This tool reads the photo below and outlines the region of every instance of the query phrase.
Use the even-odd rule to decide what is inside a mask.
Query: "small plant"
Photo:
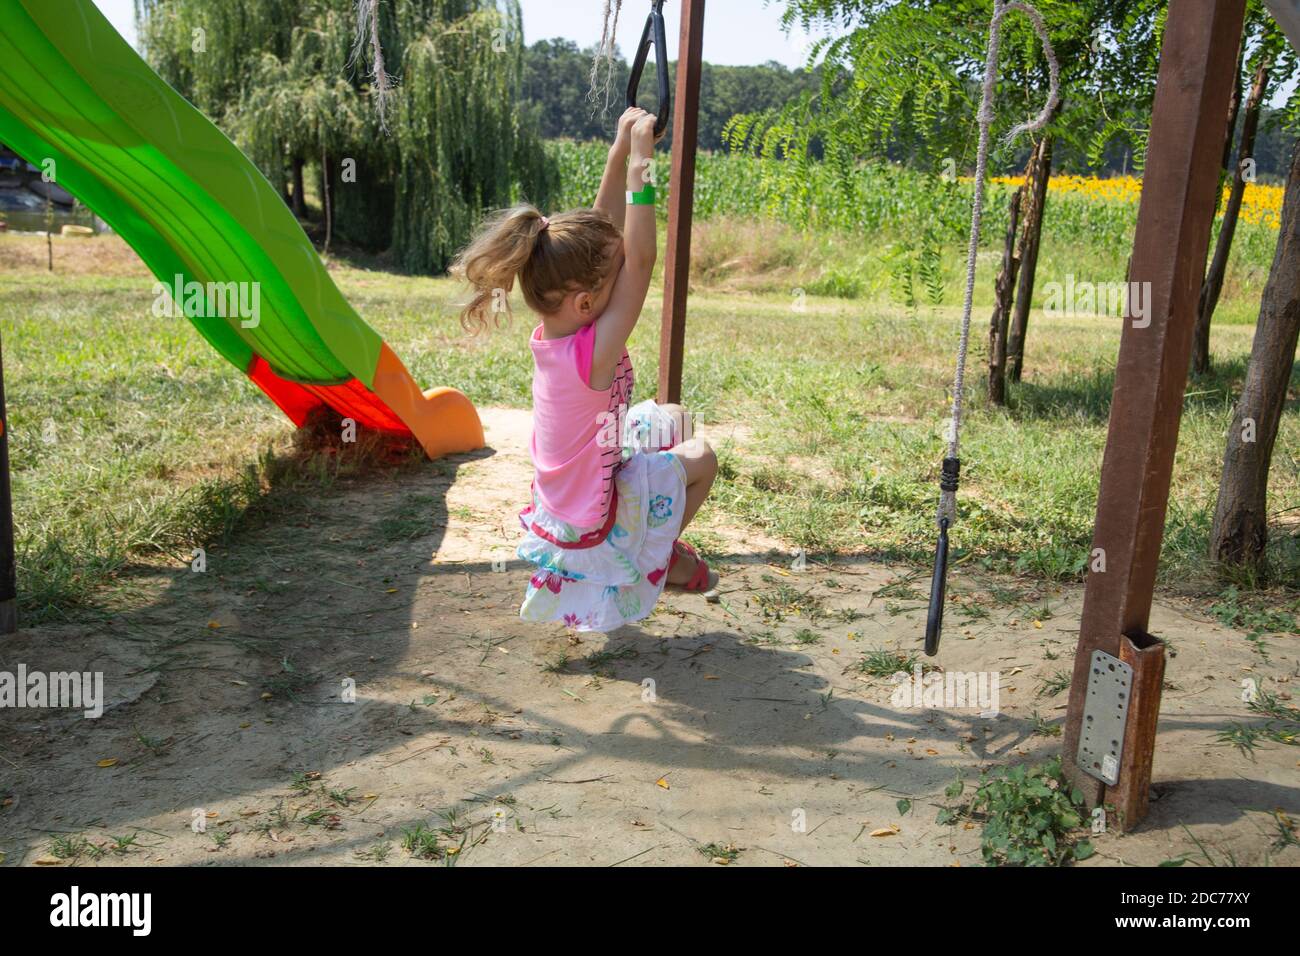
[[[434,860],[441,859],[445,853],[438,843],[438,832],[425,827],[421,822],[413,829],[403,831],[401,846],[413,857],[424,860]]]
[[[1237,722],[1232,723],[1217,735],[1219,742],[1236,747],[1244,755],[1253,758],[1255,747],[1259,741],[1265,740],[1292,746],[1300,744],[1300,709],[1287,705],[1275,693],[1261,689],[1248,705],[1250,711],[1268,719],[1261,724],[1248,725]]]
[[[1094,852],[1090,841],[1076,839],[1075,832],[1083,826],[1083,794],[1065,779],[1059,756],[1032,767],[997,768],[983,774],[970,801],[957,809],[942,808],[936,822],[949,825],[962,816],[983,821],[980,849],[987,865],[1056,866],[1086,859]],[[961,796],[965,785],[959,780],[944,791],[949,800]]]
[[[956,613],[968,622],[988,619],[990,615],[989,609],[980,604],[963,602],[958,604],[955,609]]]
[[[136,847],[138,839],[138,833],[127,836],[116,836],[111,838],[112,842],[107,847],[108,850],[119,855],[125,855]]]
[[[1249,703],[1249,709],[1264,716],[1293,723],[1300,724],[1300,709],[1286,704],[1280,700],[1275,693],[1260,688],[1255,699]]]
[[[1282,850],[1289,846],[1300,846],[1300,841],[1297,837],[1297,825],[1283,810],[1278,809],[1273,811],[1272,815],[1273,821],[1277,829],[1277,836],[1271,848],[1275,850]]]
[[[1221,595],[1221,599],[1210,607],[1210,612],[1224,626],[1245,630],[1247,639],[1266,662],[1270,660],[1267,646],[1264,642],[1265,636],[1271,634],[1300,633],[1300,623],[1292,613],[1274,608],[1258,608],[1242,600],[1241,591],[1234,585],[1227,588]]]
[[[287,656],[281,659],[281,672],[266,679],[265,684],[266,692],[275,697],[285,697],[298,703],[300,693],[318,680],[318,675],[313,675],[302,672],[297,669]]]
[[[1052,723],[1048,718],[1042,717],[1036,710],[1032,716],[1032,731],[1034,735],[1041,736],[1060,736],[1062,729],[1061,725],[1057,723]]]
[[[859,672],[878,677],[888,677],[899,672],[906,672],[910,673],[917,660],[917,654],[913,652],[894,651],[881,648],[870,650],[858,663]]]
[[[1235,747],[1242,755],[1254,758],[1255,746],[1262,734],[1259,728],[1234,722],[1216,735],[1217,740],[1221,743]]]
[[[97,848],[84,837],[79,835],[65,837],[54,837],[51,842],[50,849],[50,854],[57,859],[70,861],[75,860],[83,855],[96,856],[100,855]]]
[[[591,671],[608,673],[612,664],[618,661],[636,658],[638,653],[634,647],[625,647],[618,650],[610,650],[596,651],[589,654],[584,658],[584,662]]]
[[[1254,750],[1260,739],[1282,744],[1294,746],[1300,743],[1300,727],[1294,726],[1290,727],[1280,726],[1271,721],[1263,725],[1246,725],[1234,722],[1216,736],[1218,741],[1235,747],[1244,755],[1254,758]]]
[[[345,808],[350,806],[355,799],[352,795],[356,787],[350,787],[345,790],[331,789],[327,793],[329,800],[337,806]]]
[[[803,645],[814,645],[819,644],[822,640],[822,636],[807,628],[802,628],[793,635],[793,639],[796,644]]]
[[[903,601],[915,601],[920,602],[926,600],[926,595],[912,585],[912,577],[892,581],[873,592],[873,596],[879,598],[893,598]]]
[[[155,756],[161,755],[164,751],[167,743],[164,739],[150,736],[145,734],[137,728],[135,732],[137,740],[142,746],[151,752]]]
[[[1068,689],[1071,683],[1071,675],[1069,671],[1062,670],[1057,672],[1042,683],[1037,692],[1036,696],[1041,697],[1045,696],[1052,697],[1056,696],[1064,690]]]
[[[1184,823],[1182,827],[1188,836],[1196,846],[1206,865],[1214,868],[1223,865],[1234,867],[1238,864],[1234,853],[1230,850],[1224,852],[1222,861],[1217,860],[1201,840],[1197,838]],[[1190,851],[1186,851],[1178,856],[1161,862],[1158,866],[1165,867],[1178,867],[1195,860],[1195,854]]]
[[[826,614],[823,599],[811,593],[812,589],[801,591],[791,585],[777,581],[771,592],[759,592],[754,598],[764,617],[779,621],[788,616],[796,616],[801,615],[814,622]],[[764,575],[763,580],[768,583],[774,583],[770,575]]]
[[[865,291],[865,282],[855,269],[827,269],[819,276],[806,282],[803,287],[809,295],[853,299],[861,298]]]
[[[306,771],[302,772],[295,772],[292,780],[290,784],[290,790],[297,793],[305,795],[311,791],[313,782],[320,779],[320,773],[313,771]]]
[[[720,845],[714,842],[698,847],[698,851],[712,862],[722,865],[728,865],[735,862],[742,850],[733,844]]]
[[[264,818],[254,823],[249,827],[252,831],[264,836],[288,829],[292,822],[290,816],[286,814],[283,801],[279,801],[267,814]]]

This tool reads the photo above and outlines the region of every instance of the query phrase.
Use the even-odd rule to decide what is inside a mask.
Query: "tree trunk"
[[[1256,70],[1249,95],[1246,101],[1243,123],[1232,184],[1212,259],[1201,288],[1194,334],[1192,370],[1197,376],[1210,370],[1209,340],[1212,317],[1221,292],[1231,247],[1246,185],[1242,165],[1253,153],[1261,106],[1267,88],[1269,75],[1269,61],[1264,57]]]
[[[323,214],[325,233],[323,251],[328,254],[330,247],[332,235],[331,172],[327,153],[322,146],[321,166]]]
[[[300,219],[306,219],[304,176],[305,161],[300,157],[296,157],[293,162],[292,209],[295,216]]]
[[[1012,304],[1011,300],[1019,263],[1014,254],[1023,187],[1017,187],[1010,200],[1008,228],[1005,241],[1003,259],[995,284],[995,301],[990,323],[989,344],[989,401],[995,405],[1005,405],[1005,377],[1007,354],[1007,326]]]
[[[1008,357],[1007,372],[1012,382],[1020,382],[1023,365],[1024,347],[1033,294],[1047,190],[1051,173],[1053,137],[1046,134],[1038,144],[1031,167],[1031,181],[1024,226],[1019,249],[1020,273],[1008,338]]]
[[[49,192],[47,192],[45,206],[45,221],[47,241],[48,271],[53,272],[52,238],[53,218],[52,203]]]
[[[1300,143],[1292,158],[1284,196],[1278,244],[1263,295],[1246,376],[1227,441],[1222,475],[1210,541],[1210,557],[1218,562],[1258,564],[1262,559],[1267,541],[1267,485],[1272,453],[1287,395],[1300,327]]]
[[[1241,104],[1242,89],[1241,76],[1245,51],[1245,37],[1243,36],[1239,49],[1236,69],[1234,73],[1234,83],[1230,97],[1224,143],[1222,165],[1223,173],[1221,186],[1231,179],[1232,148]],[[1222,202],[1222,187],[1216,199],[1216,216]]]

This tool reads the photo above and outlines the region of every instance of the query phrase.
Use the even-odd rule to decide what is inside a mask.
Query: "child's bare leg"
[[[675,446],[669,453],[677,457],[682,464],[686,474],[686,499],[681,527],[684,530],[707,498],[718,470],[717,454],[706,440],[693,438]],[[687,559],[678,561],[668,575],[668,583],[681,584],[690,580],[696,572],[696,561]]]

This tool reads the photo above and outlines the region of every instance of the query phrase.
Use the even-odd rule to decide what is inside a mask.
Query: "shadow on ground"
[[[909,656],[919,648],[924,607],[915,572],[848,557],[796,575],[757,543],[713,556],[726,574],[719,603],[673,594],[648,620],[605,636],[527,625],[516,618],[528,571],[512,556],[515,507],[527,486],[527,459],[516,412],[487,417],[493,449],[477,455],[379,470],[311,488],[299,481],[269,491],[274,519],[251,521],[208,553],[208,570],[142,568],[116,594],[123,608],[101,619],[37,628],[0,645],[0,668],[104,671],[109,708],[96,720],[57,710],[0,711],[0,847],[10,862],[422,864],[427,861],[490,864],[705,864],[734,848],[740,863],[939,864],[979,862],[978,828],[935,824],[946,786],[989,765],[1044,759],[1057,751],[1064,696],[1043,690],[1068,663],[1077,627],[1078,592],[958,576],[941,663],[948,669],[1002,674],[1000,716],[983,719],[975,708],[895,708],[889,676],[865,672],[863,658],[878,649]],[[1252,762],[1212,739],[1243,712],[1231,681],[1201,680],[1206,672],[1259,664],[1245,640],[1166,608],[1167,629],[1201,628],[1214,654],[1180,637],[1175,676],[1197,686],[1166,701],[1154,810],[1145,831],[1100,844],[1099,862],[1159,862],[1190,846],[1181,826],[1231,846],[1242,861],[1259,860],[1268,844],[1259,835],[1272,807],[1300,810],[1290,749],[1277,746]]]

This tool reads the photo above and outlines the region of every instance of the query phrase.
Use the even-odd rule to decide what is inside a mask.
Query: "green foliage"
[[[615,120],[622,110],[630,66],[616,50],[608,102],[589,100],[589,75],[594,49],[581,50],[573,41],[557,38],[534,41],[525,51],[522,96],[536,117],[542,137],[607,141],[612,137]],[[733,66],[702,63],[697,142],[701,150],[721,150],[725,147],[724,129],[733,116],[743,113],[781,107],[803,92],[815,89],[820,80],[816,73],[789,69],[775,62],[757,65]],[[649,109],[656,108],[652,62],[643,74],[637,103]],[[640,21],[625,20],[619,29],[629,49],[639,37]],[[663,148],[672,148],[671,125],[663,142]],[[671,77],[676,75],[676,62],[668,64]]]
[[[447,851],[438,843],[439,831],[425,826],[423,823],[418,823],[414,828],[404,829],[402,834],[401,845],[413,858],[429,861],[444,859]]]
[[[731,144],[765,156],[791,159],[795,165],[816,146],[828,157],[887,158],[933,173],[952,163],[964,168],[973,164],[977,134],[976,118],[992,8],[992,0],[927,0],[905,3],[852,0],[787,0],[786,25],[827,28],[828,37],[813,48],[808,62],[821,70],[822,82],[818,91],[779,110],[755,111],[734,121],[729,130]],[[1047,63],[1027,18],[1014,14],[1003,21],[1001,55],[997,74],[993,169],[1023,154],[1025,144],[1003,144],[1006,131],[1043,108],[1048,84]],[[1105,0],[1046,0],[1037,4],[1047,23],[1066,90],[1092,82],[1100,59],[1092,49],[1094,24],[1108,14]],[[1048,129],[1070,142],[1089,101],[1079,96]]]
[[[987,865],[1056,866],[1086,859],[1093,854],[1090,841],[1077,839],[1085,818],[1083,794],[1065,779],[1059,757],[1054,757],[1043,764],[1030,767],[997,768],[981,775],[971,800],[957,808],[944,807],[936,818],[939,824],[952,824],[964,816],[983,821],[980,849]],[[950,801],[961,796],[965,785],[959,780],[947,788],[945,794]]]
[[[397,0],[379,5],[378,35],[398,84],[381,124],[363,64],[351,61],[357,14],[352,0],[138,0],[137,10],[145,56],[160,75],[226,130],[283,194],[304,165],[327,171],[318,191],[334,197],[333,218],[342,236],[375,250],[391,246],[398,264],[409,271],[441,271],[467,239],[480,212],[525,198],[544,204],[555,182],[534,123],[520,106],[523,60],[521,14],[517,0]],[[341,175],[345,159],[355,164],[355,182]]]
[[[878,677],[890,677],[900,672],[910,674],[917,660],[916,652],[905,652],[881,648],[876,648],[865,654],[857,664],[858,670],[862,673]]]
[[[1209,610],[1223,626],[1244,629],[1252,639],[1269,634],[1300,633],[1300,625],[1295,614],[1281,608],[1257,606],[1255,602],[1243,598],[1241,591],[1235,586],[1230,586],[1223,593],[1218,601]]]
[[[1255,699],[1249,702],[1248,709],[1264,721],[1249,725],[1233,722],[1216,736],[1221,743],[1236,747],[1242,754],[1253,758],[1256,745],[1261,739],[1292,746],[1300,745],[1300,709],[1286,703],[1274,692],[1259,688]]]

